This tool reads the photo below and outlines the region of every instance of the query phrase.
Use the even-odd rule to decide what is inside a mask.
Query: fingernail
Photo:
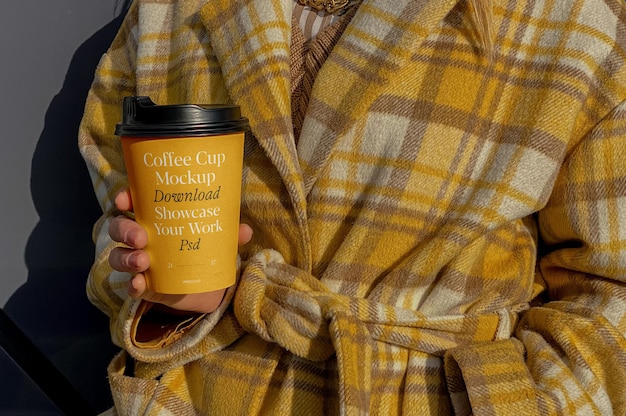
[[[137,255],[133,253],[128,256],[128,265],[133,268],[137,268],[138,266],[138,262]]]
[[[137,230],[133,229],[129,231],[128,232],[125,237],[125,244],[126,244],[130,246],[134,246],[135,240],[136,242]]]

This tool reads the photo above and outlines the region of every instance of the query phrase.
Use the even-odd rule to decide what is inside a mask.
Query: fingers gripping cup
[[[150,258],[150,266],[146,273],[148,287],[155,292],[170,294],[185,294],[205,292],[225,288],[235,283],[237,253],[244,136],[248,126],[247,118],[241,117],[239,106],[221,105],[156,105],[147,97],[125,97],[123,121],[117,125],[115,133],[121,138],[136,222],[146,229],[148,236],[147,252]]]

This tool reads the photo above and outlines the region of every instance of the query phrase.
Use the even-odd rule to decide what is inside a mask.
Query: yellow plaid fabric
[[[113,341],[125,349],[108,368],[118,414],[313,415],[473,414],[477,415],[626,414],[626,14],[620,0],[494,1],[494,49],[483,54],[465,0],[364,0],[317,76],[297,146],[291,122],[289,49],[293,0],[144,0],[135,2],[116,40],[102,59],[87,101],[79,142],[104,213],[94,230],[97,253],[87,288],[91,301],[110,316]],[[242,248],[241,276],[220,307],[171,344],[159,349],[138,348],[130,339],[139,304],[125,295],[126,275],[111,271],[106,258],[113,245],[106,235],[106,223],[113,213],[112,196],[127,183],[118,139],[112,134],[121,117],[121,100],[125,95],[148,95],[158,104],[235,102],[250,121],[252,133],[246,141],[241,219],[255,230],[253,241]]]

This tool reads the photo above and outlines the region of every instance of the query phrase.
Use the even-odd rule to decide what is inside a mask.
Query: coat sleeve
[[[96,245],[95,260],[89,275],[87,285],[87,294],[91,302],[110,317],[112,338],[117,345],[121,345],[121,329],[118,318],[122,309],[129,307],[126,291],[127,274],[114,272],[108,264],[108,254],[116,245],[108,236],[108,224],[110,219],[120,213],[116,212],[113,201],[117,192],[127,186],[127,182],[120,141],[114,134],[115,124],[121,120],[123,96],[134,95],[134,75],[135,49],[132,33],[137,11],[134,2],[107,53],[103,55],[96,71],[95,77],[88,95],[82,120],[79,131],[79,148],[89,171],[97,198],[103,213],[93,228],[93,238]]]
[[[108,262],[109,252],[118,245],[108,236],[108,224],[114,216],[127,213],[118,212],[114,205],[115,195],[128,185],[120,140],[115,134],[115,126],[122,120],[122,103],[125,96],[142,94],[136,76],[141,30],[138,24],[143,20],[143,25],[151,25],[153,20],[147,19],[142,7],[145,3],[136,1],[132,4],[116,37],[106,54],[102,57],[86,101],[85,109],[79,132],[79,147],[90,173],[96,195],[103,212],[93,229],[93,238],[96,245],[95,260],[88,277],[87,294],[91,302],[109,316],[112,341],[139,360],[149,362],[180,362],[189,360],[199,343],[203,343],[203,348],[209,348],[225,339],[230,339],[238,334],[236,329],[230,331],[230,337],[208,337],[227,310],[235,290],[234,286],[228,289],[220,306],[213,313],[181,317],[167,316],[157,311],[149,311],[149,304],[130,298],[127,294],[127,284],[130,274],[113,271]],[[137,336],[140,330],[144,339]]]
[[[569,414],[626,415],[626,161],[626,103],[622,103],[596,125],[568,156],[563,165],[548,203],[538,214],[538,225],[543,247],[537,266],[537,279],[545,288],[544,297],[525,312],[517,325],[514,338],[471,345],[449,351],[444,358],[452,402],[458,414],[537,415]]]
[[[605,415],[626,413],[626,160],[626,103],[621,103],[588,133],[571,153],[564,163],[547,206],[538,214],[539,229],[545,251],[539,261],[538,273],[546,288],[547,302],[541,306],[532,308],[525,314],[517,331],[517,336],[526,348],[528,367],[538,387],[545,395],[545,400],[560,409],[587,407]]]

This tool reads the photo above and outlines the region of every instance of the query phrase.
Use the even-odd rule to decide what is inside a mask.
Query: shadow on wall
[[[27,282],[16,291],[5,305],[5,311],[36,345],[61,371],[96,410],[103,411],[112,405],[105,369],[118,348],[111,344],[108,329],[108,319],[86,300],[85,287],[86,279],[94,254],[91,232],[92,226],[100,214],[100,209],[94,196],[87,170],[77,148],[77,134],[85,101],[98,61],[113,39],[123,18],[122,13],[81,45],[73,57],[61,91],[55,96],[46,113],[45,124],[32,159],[31,178],[31,193],[40,220],[31,234],[25,250],[25,258],[29,273]],[[22,386],[11,377],[1,377],[0,390],[10,408],[28,411],[36,406],[26,386]],[[129,0],[122,7],[126,11]]]

